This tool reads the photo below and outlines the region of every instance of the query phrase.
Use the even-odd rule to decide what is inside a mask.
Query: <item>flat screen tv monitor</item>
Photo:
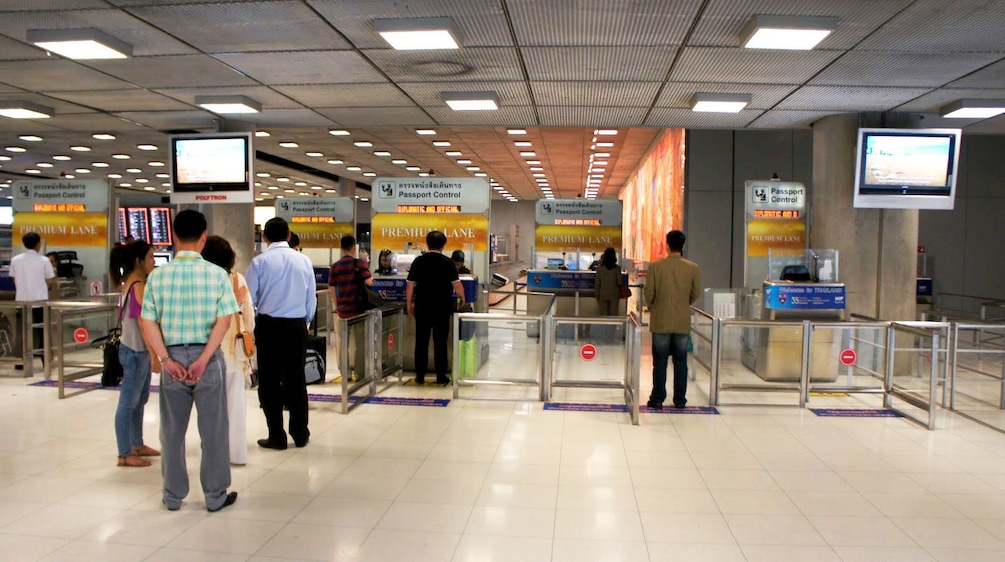
[[[563,258],[547,258],[547,269],[559,269],[565,265]]]
[[[961,133],[959,129],[864,129],[859,129],[858,137],[854,199],[853,205],[857,208],[883,208],[951,210],[954,206]]]
[[[154,263],[155,267],[165,265],[170,262],[172,258],[172,254],[167,252],[155,252],[153,255],[154,259]]]
[[[253,154],[251,133],[218,133],[214,134],[181,135],[170,137],[170,159],[173,189],[176,193],[207,192],[224,192],[247,191],[251,190],[251,175]]]

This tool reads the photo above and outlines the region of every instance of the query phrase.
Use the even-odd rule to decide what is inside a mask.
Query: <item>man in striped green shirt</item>
[[[177,252],[172,262],[153,271],[148,278],[141,312],[141,327],[162,366],[159,399],[160,403],[163,487],[163,502],[169,510],[177,510],[189,491],[185,452],[185,436],[194,402],[196,407],[202,448],[200,478],[208,510],[213,512],[235,503],[237,492],[226,492],[231,483],[229,458],[228,423],[224,377],[225,369],[220,344],[228,329],[231,316],[239,310],[228,275],[223,269],[204,260],[200,253],[207,238],[207,221],[198,211],[186,210],[175,215],[174,226]]]

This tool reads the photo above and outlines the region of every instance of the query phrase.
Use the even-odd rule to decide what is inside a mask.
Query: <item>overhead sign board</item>
[[[399,206],[409,206],[410,212],[417,212],[420,206],[428,206],[426,212],[430,214],[438,214],[437,207],[442,206],[450,213],[477,214],[488,213],[490,206],[490,191],[488,181],[479,178],[390,178],[376,178],[372,188],[371,208],[374,213],[399,213]]]
[[[275,200],[276,216],[282,218],[288,222],[294,222],[293,218],[308,217],[329,217],[333,223],[348,223],[353,222],[355,213],[355,202],[353,198],[345,197],[332,198],[312,197],[310,198],[284,198]]]
[[[746,201],[747,214],[755,218],[774,219],[802,219],[806,210],[807,190],[805,186],[798,182],[785,182],[768,180],[766,181],[747,181],[745,185],[747,194]]]
[[[535,211],[536,224],[541,225],[572,226],[621,226],[623,216],[623,203],[619,200],[612,200],[557,199],[553,200],[540,200],[536,202]]]
[[[38,180],[20,180],[13,183],[12,190],[13,194],[12,207],[15,212],[64,213],[75,212],[106,212],[109,207],[109,184],[103,180],[54,180],[40,179]]]

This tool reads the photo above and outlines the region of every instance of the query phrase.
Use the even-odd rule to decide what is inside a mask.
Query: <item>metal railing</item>
[[[402,380],[402,353],[400,344],[403,340],[403,311],[401,307],[392,305],[368,311],[350,318],[335,318],[338,331],[337,356],[341,380],[341,412],[346,415],[353,409],[391,386],[385,379],[396,375],[400,384]],[[364,361],[361,369],[355,360],[350,365],[350,357],[361,357]],[[363,354],[351,353],[354,347],[363,344]],[[358,376],[351,376],[354,371]]]
[[[1005,432],[1005,347],[1001,344],[1005,331],[1005,324],[974,323],[970,324],[957,323],[952,326],[952,340],[949,408],[971,419]]]
[[[949,326],[943,323],[925,322],[891,322],[888,333],[886,381],[884,399],[884,406],[899,413],[931,430],[935,427],[937,395],[947,361],[939,357],[948,357],[947,337],[943,334],[948,333]],[[898,399],[926,412],[927,416],[920,419],[893,404],[893,399]],[[898,370],[898,356],[909,356],[915,354],[919,361],[908,363],[906,372]],[[908,340],[907,348],[897,341],[905,338]],[[923,367],[926,356],[929,362],[927,369]]]
[[[0,304],[0,362],[7,364],[13,363],[21,366],[22,370],[6,376],[29,378],[34,374],[34,358],[42,353],[42,349],[35,349],[33,334],[34,329],[43,327],[45,322],[34,322],[33,309],[42,310],[47,301],[24,302],[7,301]]]
[[[48,303],[44,310],[44,324],[46,328],[43,335],[46,379],[50,378],[55,370],[58,390],[58,399],[62,399],[78,395],[98,387],[84,388],[70,394],[66,393],[66,383],[102,374],[103,364],[101,353],[91,348],[90,341],[94,339],[86,327],[83,332],[76,332],[86,324],[97,333],[96,337],[104,336],[117,324],[118,304],[103,304],[99,302],[77,302],[58,301]],[[74,332],[87,335],[83,341],[79,341],[74,338]]]

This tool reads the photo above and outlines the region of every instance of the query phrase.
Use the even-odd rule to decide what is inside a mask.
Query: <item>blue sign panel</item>
[[[933,282],[931,278],[916,278],[916,296],[933,296]]]
[[[765,308],[773,310],[823,310],[844,309],[846,305],[844,285],[829,285],[795,284],[788,285],[776,284],[765,285]]]
[[[373,276],[372,289],[379,293],[385,302],[397,302],[404,303],[406,295],[406,279],[403,277],[387,277]]]
[[[534,270],[527,273],[527,285],[531,290],[540,289],[590,290],[594,289],[595,281],[595,272],[589,271],[564,271]],[[627,285],[628,281],[627,274],[623,274],[622,282]]]

